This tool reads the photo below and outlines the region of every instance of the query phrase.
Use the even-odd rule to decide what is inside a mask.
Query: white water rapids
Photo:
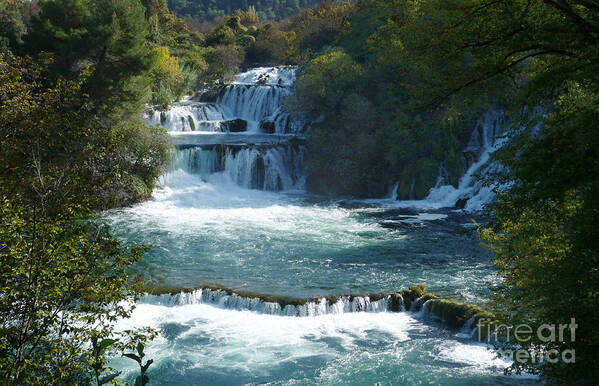
[[[477,344],[416,312],[390,312],[390,298],[366,294],[389,293],[423,282],[439,293],[476,302],[487,295],[486,282],[496,279],[487,257],[467,228],[470,218],[462,212],[450,209],[467,190],[472,198],[481,195],[474,173],[487,165],[486,158],[496,144],[491,128],[500,126],[500,118],[489,115],[481,121],[483,136],[479,145],[479,155],[457,188],[436,187],[423,202],[405,204],[396,200],[363,200],[353,203],[309,195],[303,190],[305,175],[303,137],[306,121],[283,108],[284,96],[293,94],[294,67],[257,68],[237,75],[232,82],[221,86],[214,101],[189,100],[178,103],[166,112],[153,111],[147,116],[151,124],[161,124],[170,131],[178,148],[172,168],[162,178],[150,201],[106,214],[117,236],[128,242],[150,244],[154,247],[135,268],[153,290],[174,295],[146,295],[133,312],[132,318],[118,322],[118,330],[147,326],[162,330],[158,338],[146,348],[147,357],[154,360],[149,372],[150,384],[180,385],[305,384],[519,384],[535,380],[504,377],[501,372],[507,363],[483,345]],[[294,298],[312,298],[306,302],[265,301],[255,296],[205,288],[209,286]],[[110,363],[123,372],[122,377],[131,383],[139,369],[129,359],[117,358]]]

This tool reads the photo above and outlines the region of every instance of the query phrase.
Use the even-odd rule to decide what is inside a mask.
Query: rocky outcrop
[[[260,124],[260,130],[266,133],[273,134],[275,133],[275,123],[270,121],[263,121]]]
[[[461,329],[469,322],[474,325],[478,323],[478,321],[484,319],[490,322],[495,319],[494,315],[478,306],[471,304],[447,299],[433,298],[426,303],[426,311],[429,315],[433,315],[441,320],[445,324],[451,328],[457,329]]]
[[[222,86],[220,86],[215,84],[207,87],[200,92],[199,93],[197,99],[201,102],[203,102],[216,103],[220,94],[222,91]]]
[[[235,119],[233,120],[225,121],[221,123],[221,127],[223,131],[232,132],[243,132],[247,131],[247,121],[246,121],[242,119]]]
[[[195,131],[196,130],[195,123],[192,116],[190,115],[187,117],[188,121],[191,131]]]

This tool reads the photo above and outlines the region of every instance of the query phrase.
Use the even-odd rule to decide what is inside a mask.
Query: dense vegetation
[[[417,86],[430,77],[439,77],[440,68],[427,67],[417,60],[417,55],[408,56],[396,47],[399,37],[408,38],[413,31],[406,30],[396,31],[386,24],[387,16],[401,12],[385,2],[361,1],[322,4],[279,22],[270,21],[262,23],[255,13],[238,11],[217,24],[206,36],[206,44],[220,53],[221,71],[213,74],[226,76],[240,66],[286,64],[299,64],[301,70],[297,85],[297,96],[286,101],[290,108],[297,108],[319,123],[313,125],[308,140],[308,161],[311,171],[306,186],[313,192],[336,195],[343,194],[365,197],[381,197],[388,194],[394,182],[399,181],[398,198],[423,198],[436,181],[442,169],[446,184],[456,184],[471,160],[466,160],[460,155],[469,140],[476,121],[484,111],[500,105],[499,99],[514,92],[508,78],[496,80],[497,92],[484,97],[474,92],[445,100],[443,104],[434,104]],[[398,13],[395,18],[408,17]]]
[[[168,0],[168,7],[179,16],[187,20],[192,23],[197,20],[200,21],[210,21],[216,18],[232,14],[238,10],[254,10],[257,15],[263,20],[280,20],[291,16],[297,13],[302,9],[311,7],[321,2],[321,0],[231,0],[224,1],[203,0]]]
[[[158,176],[163,172],[170,155],[170,139],[162,128],[145,126],[141,113],[150,94],[150,75],[157,59],[148,43],[149,27],[142,4],[137,1],[58,1],[2,1],[0,6],[0,255],[2,268],[0,275],[0,384],[65,384],[106,383],[112,376],[105,369],[105,354],[110,351],[121,352],[139,344],[153,333],[129,332],[116,337],[113,330],[115,319],[129,315],[131,311],[125,300],[136,298],[137,292],[128,273],[128,267],[141,257],[146,248],[141,246],[124,248],[95,216],[98,209],[127,205],[148,197]]]

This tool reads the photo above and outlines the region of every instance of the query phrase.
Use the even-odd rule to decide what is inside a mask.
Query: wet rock
[[[268,121],[262,121],[260,124],[260,128],[263,132],[271,134],[275,133],[275,126],[274,122]]]
[[[205,89],[201,92],[200,92],[198,96],[198,100],[201,102],[208,102],[213,103],[217,102],[218,98],[221,94],[221,93],[224,88],[225,87],[220,87],[215,85]]]
[[[442,320],[447,325],[451,328],[456,329],[462,328],[470,318],[476,321],[483,319],[490,320],[496,319],[493,314],[475,305],[457,301],[445,299],[432,299],[428,309],[429,312]]]
[[[460,209],[464,209],[469,199],[470,198],[462,198],[458,199],[455,205],[455,208]]]
[[[410,310],[413,302],[420,298],[424,295],[426,290],[426,286],[422,285],[416,285],[412,286],[408,289],[401,291],[401,295],[403,299],[406,309]]]
[[[398,293],[394,293],[390,295],[390,300],[389,304],[390,310],[395,312],[399,312],[402,310],[403,300],[402,295]]]
[[[224,130],[222,131],[235,132],[243,132],[247,131],[247,121],[246,121],[242,119],[235,119],[228,121],[222,122],[221,126]]]

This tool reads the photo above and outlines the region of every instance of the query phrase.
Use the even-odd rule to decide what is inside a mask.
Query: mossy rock
[[[424,295],[426,291],[426,286],[422,285],[416,285],[410,287],[407,289],[400,292],[400,294],[403,299],[404,305],[405,303],[406,311],[410,309],[413,302]]]
[[[483,310],[476,313],[473,318],[472,328],[480,326],[477,335],[477,339],[480,341],[488,341],[489,337],[489,332],[493,332],[495,330],[494,326],[499,323],[498,322],[497,316],[492,313],[488,311]],[[501,331],[505,333],[505,329]],[[502,335],[498,338],[501,339]]]
[[[462,157],[458,155],[458,152],[452,148],[448,152],[445,162],[445,167],[448,173],[449,179],[448,183],[456,187],[459,183],[460,178],[464,174],[465,168],[464,170],[465,163]]]
[[[414,197],[410,197],[413,179],[409,173],[405,172],[401,175],[399,182],[397,190],[397,196],[398,200],[408,200]]]
[[[439,172],[439,168],[436,162],[430,159],[423,158],[418,161],[416,166],[415,173],[415,182],[414,191],[416,199],[421,199],[425,198],[429,191],[436,183]]]
[[[434,294],[427,293],[425,285],[416,285],[402,291],[394,293],[382,293],[343,295],[333,295],[303,298],[295,298],[244,291],[240,291],[217,285],[203,285],[197,288],[172,288],[159,283],[142,283],[143,290],[156,295],[167,294],[175,295],[184,292],[192,292],[199,289],[215,291],[222,291],[230,295],[235,295],[245,298],[259,299],[265,302],[279,304],[282,310],[287,306],[301,306],[311,302],[318,303],[324,298],[328,305],[333,305],[343,297],[347,297],[352,302],[354,298],[367,296],[373,302],[389,297],[389,310],[395,312],[402,312],[402,303],[408,311],[418,299],[421,305],[430,300],[427,304],[428,313],[437,317],[451,329],[460,329],[471,319],[473,329],[481,322],[481,327],[479,335],[481,341],[487,340],[489,329],[485,326],[492,326],[498,322],[496,316],[490,312],[472,304],[446,299],[437,298]],[[492,327],[489,331],[495,331]]]
[[[469,199],[470,198],[461,198],[456,201],[455,208],[460,209],[464,209]]]
[[[445,299],[432,299],[429,305],[428,311],[432,314],[438,317],[451,328],[458,329],[464,326],[468,320],[472,319],[476,322],[481,319],[495,320],[494,315],[478,306],[472,304]]]
[[[189,115],[187,118],[190,126],[191,131],[195,131],[196,129],[195,123],[192,116]]]
[[[394,312],[398,312],[402,311],[402,305],[404,304],[404,300],[401,294],[399,293],[394,293],[390,295],[390,298],[389,309]]]

